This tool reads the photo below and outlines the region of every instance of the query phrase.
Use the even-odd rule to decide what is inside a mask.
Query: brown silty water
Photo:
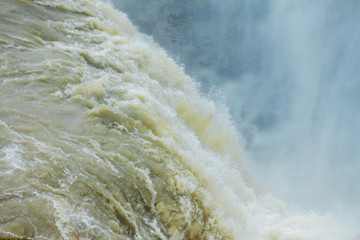
[[[257,191],[243,166],[237,134],[228,117],[216,108],[215,104],[199,94],[196,83],[158,46],[148,37],[139,33],[124,15],[103,2],[92,0],[54,1],[36,0],[1,0],[0,6],[0,239],[32,239],[316,239],[306,236],[328,236],[328,226],[336,226],[337,222],[327,217],[294,214],[283,202]],[[332,236],[354,235],[353,227],[334,227]]]

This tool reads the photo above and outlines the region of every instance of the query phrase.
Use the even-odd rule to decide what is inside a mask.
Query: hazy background
[[[352,0],[227,0],[223,1],[207,0],[112,0],[113,4],[120,10],[126,13],[140,31],[152,36],[157,43],[168,50],[169,54],[185,66],[187,73],[202,83],[201,90],[217,101],[222,101],[218,93],[220,89],[224,96],[233,120],[245,141],[244,145],[250,156],[248,160],[254,174],[285,199],[310,207],[338,210],[358,211],[360,206],[360,39],[360,1]]]

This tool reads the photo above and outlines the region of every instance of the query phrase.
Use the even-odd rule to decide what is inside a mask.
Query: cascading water
[[[197,84],[158,46],[148,37],[137,32],[125,15],[115,10],[107,4],[96,0],[1,0],[0,5],[0,190],[0,238],[7,239],[21,238],[32,239],[329,239],[357,239],[356,224],[346,223],[329,215],[323,216],[305,213],[291,208],[281,201],[257,188],[244,166],[237,133],[227,115],[216,107],[214,103],[199,94]]]

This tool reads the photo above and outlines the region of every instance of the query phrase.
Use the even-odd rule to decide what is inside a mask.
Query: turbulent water
[[[57,239],[285,239],[360,239],[355,225],[332,216],[305,213],[292,209],[269,194],[261,192],[244,168],[236,131],[225,113],[216,109],[215,104],[200,95],[196,83],[159,47],[149,38],[139,33],[124,15],[103,2],[92,0],[1,0],[0,5],[0,228],[0,238]]]
[[[132,22],[142,31],[151,36],[170,54],[186,65],[186,72],[201,82],[201,90],[221,105],[225,100],[234,123],[244,140],[245,149],[251,154],[252,161],[251,172],[274,188],[285,198],[298,204],[342,211],[360,212],[360,189],[358,185],[360,181],[360,142],[357,138],[360,134],[360,69],[357,65],[360,61],[360,27],[360,1],[354,0],[206,0],[111,0],[117,8],[127,13]]]

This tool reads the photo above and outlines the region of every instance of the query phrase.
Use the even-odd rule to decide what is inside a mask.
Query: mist
[[[160,0],[153,1],[139,0],[113,0],[113,5],[127,14],[140,31],[153,37],[154,41],[167,50],[169,54],[185,67],[187,73],[200,83],[202,92],[210,97],[222,107],[225,103],[243,141],[247,162],[252,172],[259,181],[266,182],[268,187],[277,194],[291,202],[311,208],[359,212],[360,192],[360,90],[360,44],[360,14],[360,2],[353,0],[340,1],[332,0],[324,1],[296,0],[292,1],[280,0],[229,0],[225,1],[205,0],[192,1]]]

